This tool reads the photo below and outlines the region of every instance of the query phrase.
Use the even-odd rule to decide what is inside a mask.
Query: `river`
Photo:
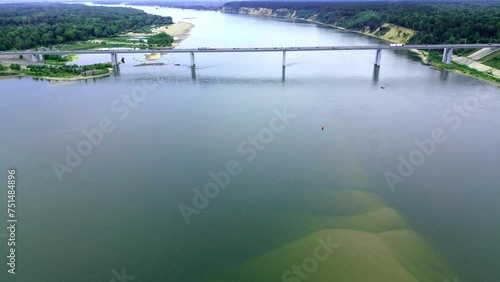
[[[281,53],[196,54],[196,70],[191,71],[188,54],[168,54],[159,60],[164,66],[135,67],[145,61],[144,55],[125,55],[119,75],[95,80],[56,84],[30,78],[0,79],[0,170],[5,177],[8,168],[17,169],[17,275],[6,273],[6,232],[1,233],[1,281],[132,281],[199,281],[288,281],[280,275],[312,254],[318,238],[330,233],[339,245],[326,261],[309,268],[310,281],[356,281],[350,275],[362,275],[359,281],[413,281],[410,276],[423,281],[497,281],[500,276],[500,89],[473,78],[432,69],[407,52],[383,52],[381,69],[374,69],[375,51],[337,52],[289,52],[284,73],[281,66]],[[147,7],[137,7],[151,13],[173,16],[174,21],[187,21],[196,25],[178,48],[216,47],[366,45],[380,43],[377,39],[313,24],[214,12]],[[81,55],[78,63],[109,61],[108,56]],[[368,206],[388,214],[376,217]],[[401,237],[390,230],[403,230],[411,232]],[[7,195],[6,185],[0,185],[0,194]],[[305,280],[298,274],[288,282]],[[6,209],[1,208],[1,218],[7,218]]]

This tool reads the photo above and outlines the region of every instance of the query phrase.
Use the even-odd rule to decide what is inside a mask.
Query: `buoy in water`
[[[324,130],[324,126],[323,127],[322,125],[321,130]]]

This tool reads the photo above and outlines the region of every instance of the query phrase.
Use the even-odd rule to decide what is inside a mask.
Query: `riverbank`
[[[141,33],[131,33],[123,34],[116,38],[107,38],[90,40],[86,42],[60,46],[59,50],[67,50],[78,49],[82,50],[93,49],[120,47],[146,48],[146,43],[140,39],[164,32],[168,32],[169,35],[177,37],[171,46],[163,47],[163,49],[171,49],[176,47],[188,33],[194,25],[187,22],[180,22],[175,24],[153,28],[151,34]],[[63,66],[67,63],[78,59],[77,55],[60,56],[46,59],[42,62],[34,62],[30,60],[32,56],[21,56],[17,57],[0,55],[0,65],[5,66],[8,70],[0,72],[0,77],[5,78],[9,78],[22,76],[26,76],[53,81],[70,81],[92,79],[105,77],[111,75],[113,69],[109,69],[108,73],[95,75],[78,75],[66,77],[50,76],[39,76],[30,74],[27,70],[29,66]],[[147,61],[152,61],[160,59],[165,54],[154,53],[146,55]],[[12,70],[8,68],[13,64],[21,66],[21,70]]]
[[[56,55],[57,56],[52,55],[48,58],[44,58],[44,62],[54,65],[63,65],[70,62],[75,61],[78,59],[79,55],[77,54],[72,54],[68,55],[62,55],[64,56]]]
[[[81,75],[74,77],[67,78],[49,77],[42,76],[42,77],[35,76],[31,76],[31,77],[39,79],[47,80],[53,82],[68,82],[84,80],[102,78],[110,76],[113,72],[113,70],[109,68],[109,72],[104,74],[94,75],[89,75],[85,76]]]
[[[434,58],[430,52],[416,49],[411,49],[408,51],[415,53],[423,63],[436,69],[449,71],[478,79],[487,82],[496,86],[500,86],[500,78],[498,78],[485,72],[477,70],[461,64],[454,62],[450,64],[443,64],[439,58]],[[402,31],[404,30],[412,32],[414,31],[390,24],[383,24],[391,27],[390,30],[383,35],[377,35],[378,29],[373,32],[352,30],[337,26],[323,23],[306,19],[298,19],[313,23],[333,27],[339,29],[364,35],[387,41],[391,43],[402,44],[406,44],[411,37],[412,36],[394,36],[395,30],[398,34],[400,29]],[[389,33],[389,37],[385,35]],[[405,34],[410,34],[409,32]]]
[[[179,22],[171,25],[157,27],[152,29],[150,34],[146,33],[127,33],[123,35],[130,38],[139,39],[147,38],[149,36],[155,35],[159,34],[163,32],[171,36],[175,39],[171,46],[165,47],[163,49],[171,49],[177,47],[180,43],[194,26],[194,24],[187,22]],[[165,53],[159,54],[161,53],[152,53],[145,56],[148,61],[154,61],[159,59],[166,54]]]
[[[439,58],[433,58],[430,52],[416,49],[411,49],[408,51],[415,53],[419,58],[423,64],[430,66],[436,69],[449,71],[478,79],[489,83],[496,86],[500,86],[500,79],[496,77],[485,72],[470,68],[470,67],[453,62],[450,64],[443,64]],[[402,44],[406,44],[410,37],[405,40],[400,40],[405,38],[398,37],[388,38],[384,36],[376,35],[377,30],[371,33],[367,31],[362,31],[352,30],[337,26],[323,23],[317,21],[313,21],[306,19],[299,19],[301,20],[305,20],[309,22],[328,26],[343,30],[360,34],[380,39],[387,41],[391,43]],[[399,28],[403,29],[405,28],[393,26],[393,28]]]
[[[297,11],[286,9],[279,9],[275,10],[267,8],[251,8],[241,7],[238,11],[222,9],[220,12],[241,14],[255,16],[260,16],[304,21],[310,23],[326,26],[379,39],[392,43],[401,44],[406,44],[416,31],[392,24],[386,23],[382,25],[383,31],[379,28],[371,32],[367,29],[363,30],[358,30],[348,29],[337,25],[324,23],[317,20],[317,15],[314,15],[308,18],[302,18],[297,16]],[[414,53],[419,57],[423,64],[431,66],[437,69],[450,71],[485,81],[496,86],[500,86],[500,79],[487,73],[454,62],[450,65],[444,64],[438,59],[433,59],[429,52],[415,49],[410,49],[410,52]]]
[[[100,78],[109,76],[114,72],[109,63],[107,64],[97,64],[78,67],[74,66],[52,65],[54,66],[40,65],[31,65],[27,67],[19,66],[19,69],[12,69],[12,67],[8,67],[1,71],[0,72],[0,78],[11,78],[28,76],[37,79],[43,79],[43,80],[60,82],[65,81],[75,81]]]
[[[186,22],[179,22],[171,25],[152,28],[151,33],[137,33],[131,32],[123,34],[122,36],[125,36],[139,39],[158,34],[164,32],[170,35],[170,36],[177,37],[185,36],[194,26],[192,23]]]
[[[143,49],[147,48],[147,43],[143,40],[150,36],[164,32],[176,38],[170,46],[161,49],[172,49],[179,45],[194,25],[188,22],[180,22],[166,26],[161,26],[153,28],[151,33],[126,33],[122,34],[117,37],[109,38],[94,39],[84,42],[80,42],[69,44],[63,44],[60,46],[53,46],[53,48],[60,50],[88,50],[106,48],[106,49],[115,48],[139,48]],[[59,56],[56,58],[48,58],[41,62],[33,62],[30,56],[21,56],[17,57],[0,55],[0,64],[8,68],[11,64],[18,64],[24,69],[31,65],[37,65],[42,66],[46,65],[61,66],[78,59],[78,55]],[[103,74],[92,76],[78,76],[66,78],[67,77],[58,77],[46,76],[40,77],[22,73],[22,71],[10,71],[6,72],[0,72],[0,77],[4,78],[28,75],[37,78],[59,81],[67,81],[91,79],[110,75],[112,71],[108,74]],[[148,61],[152,61],[160,59],[164,54],[152,53],[145,56]]]
[[[35,79],[39,79],[56,82],[67,82],[84,80],[101,78],[110,76],[113,72],[112,70],[109,70],[109,73],[104,74],[96,75],[85,76],[81,75],[73,77],[65,77],[67,78],[59,77],[41,76],[31,75],[23,73],[19,73],[11,72],[7,74],[8,73],[0,73],[0,79],[8,79],[12,78],[29,76]]]

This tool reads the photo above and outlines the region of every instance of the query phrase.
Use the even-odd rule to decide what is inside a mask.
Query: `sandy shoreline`
[[[192,23],[186,22],[180,22],[167,26],[163,26],[157,27],[152,29],[152,34],[140,33],[127,33],[120,36],[125,36],[135,38],[143,38],[164,32],[171,36],[176,37],[175,41],[173,42],[171,46],[164,48],[167,49],[171,49],[177,47],[182,40],[189,32],[194,26]],[[159,59],[167,53],[152,53],[145,56],[148,61],[153,61]]]
[[[122,35],[123,36],[125,36],[137,38],[142,38],[157,34],[164,32],[174,37],[178,37],[186,35],[194,25],[192,23],[186,22],[180,22],[167,26],[163,26],[157,27],[152,29],[152,33],[149,34],[145,33],[134,33],[130,32]]]

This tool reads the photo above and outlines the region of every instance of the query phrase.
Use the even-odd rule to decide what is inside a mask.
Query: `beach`
[[[141,38],[146,37],[164,32],[174,37],[180,37],[186,35],[194,25],[190,23],[186,22],[180,22],[167,26],[162,26],[154,28],[152,28],[152,33],[136,33],[130,32],[123,35],[124,36],[132,37],[137,38]]]
[[[191,28],[195,26],[191,23],[185,22],[180,22],[167,26],[163,26],[152,28],[152,33],[149,34],[145,33],[128,33],[121,35],[134,38],[143,38],[164,32],[175,38],[175,40],[172,45],[165,48],[174,48],[179,45],[183,38],[191,29]],[[166,54],[155,53],[145,55],[147,60],[152,61],[159,59]]]

